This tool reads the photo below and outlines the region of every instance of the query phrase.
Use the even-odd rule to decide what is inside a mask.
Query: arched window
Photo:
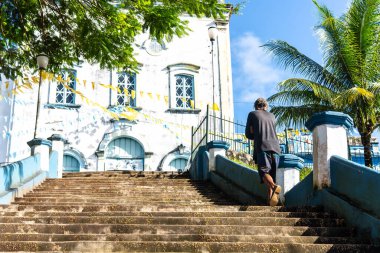
[[[117,101],[117,105],[127,106],[134,107],[136,106],[136,74],[134,73],[120,72],[118,74],[118,82]]]
[[[186,166],[187,162],[187,160],[183,158],[177,158],[173,160],[172,160],[169,165],[169,170],[177,170],[179,172],[183,172]]]
[[[79,172],[80,170],[80,164],[78,160],[74,157],[70,155],[64,155],[63,160],[63,171],[68,172]]]
[[[194,76],[192,75],[178,74],[179,75],[175,75],[176,85],[176,98],[175,96],[176,104],[176,108],[186,109],[190,109],[194,108]]]
[[[61,72],[60,78],[57,82],[56,97],[56,103],[65,104],[75,104],[75,93],[71,91],[76,89],[76,77],[77,75],[76,70],[67,70]]]

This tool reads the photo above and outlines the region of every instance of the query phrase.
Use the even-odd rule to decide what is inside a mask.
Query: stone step
[[[251,235],[221,235],[201,234],[203,235],[195,234],[182,234],[178,235],[172,234],[108,234],[104,235],[84,234],[25,234],[18,233],[14,234],[10,233],[0,234],[0,241],[34,241],[51,242],[74,241],[141,241],[178,241],[207,242],[240,242],[263,243],[305,243],[334,244],[367,244],[367,241],[352,237],[331,237],[309,236],[280,236],[272,237],[274,236]]]
[[[216,211],[220,212],[233,211],[266,211],[271,212],[275,211],[294,212],[301,212],[318,211],[322,209],[321,207],[313,207],[309,208],[305,207],[299,208],[289,208],[277,206],[273,207],[267,206],[245,206],[241,205],[219,206],[218,205],[190,206],[190,207],[174,205],[158,205],[154,206],[128,205],[88,205],[84,206],[80,205],[33,205],[29,206],[25,205],[18,205],[14,204],[7,207],[6,210],[9,211],[58,211],[65,212],[69,211],[74,212],[99,212],[128,211],[132,211],[155,212],[159,211],[184,212],[201,212]]]
[[[343,219],[336,219],[326,218],[322,219],[318,218],[292,218],[270,217],[230,217],[227,219],[223,217],[151,217],[131,216],[95,217],[71,216],[69,215],[62,217],[0,217],[0,223],[46,224],[151,224],[174,225],[233,225],[256,226],[298,226],[321,227],[331,227],[344,226],[345,224]]]
[[[102,217],[106,216],[110,217],[117,216],[137,216],[160,217],[222,217],[226,218],[233,217],[268,217],[311,218],[337,218],[337,215],[335,214],[323,212],[279,212],[271,211],[273,212],[261,211],[247,211],[213,212],[214,211],[206,212],[72,212],[68,213],[64,212],[52,212],[50,211],[32,212],[0,211],[0,215],[3,217],[47,217],[66,216],[64,215],[73,216],[96,217]]]
[[[142,172],[130,171],[106,171],[104,172],[85,172],[67,173],[63,173],[63,178],[75,178],[80,177],[78,178],[97,177],[121,177],[136,176],[140,177],[159,176],[163,177],[180,178],[189,178],[189,175],[184,173],[172,172],[166,172],[146,171]]]
[[[111,233],[124,234],[203,234],[226,235],[244,235],[279,236],[316,236],[335,237],[354,236],[354,230],[346,227],[318,227],[296,226],[260,226],[238,225],[173,225],[151,224],[39,224],[5,223],[0,224],[0,233],[20,233],[33,234],[37,233],[52,234],[97,234],[102,235]]]
[[[192,202],[196,201],[197,202],[226,202],[226,200],[221,199],[217,199],[205,196],[185,198],[180,196],[174,196],[166,195],[146,197],[142,196],[137,197],[135,196],[131,196],[119,195],[119,200],[115,199],[111,199],[110,197],[105,196],[103,197],[94,195],[92,196],[80,196],[70,195],[72,196],[42,197],[38,196],[38,197],[29,195],[22,198],[15,198],[15,201],[45,202],[51,202],[55,203],[60,202],[69,202],[76,201],[90,202],[117,203],[121,200],[130,202],[137,201],[171,201],[176,202],[180,201],[181,202],[185,201]]]
[[[206,194],[208,195],[197,193],[188,193],[185,195],[178,193],[173,193],[169,195],[165,195],[165,194],[160,195],[157,193],[147,192],[138,194],[129,192],[120,192],[113,195],[114,194],[106,193],[92,193],[88,192],[85,196],[90,198],[97,197],[104,198],[108,198],[118,196],[121,194],[126,197],[131,197],[140,198],[145,197],[149,198],[164,197],[164,196],[172,198],[181,198],[183,199],[184,197],[189,198],[221,198],[223,197],[219,194],[215,193],[216,194]],[[70,198],[72,197],[83,196],[75,193],[60,192],[62,193],[41,193],[31,192],[24,195],[24,198],[32,197],[41,198],[49,198],[66,197]]]
[[[221,206],[230,206],[236,203],[220,200],[222,201],[194,201],[190,200],[168,201],[159,201],[161,200],[154,201],[138,200],[132,201],[120,199],[119,201],[112,200],[104,201],[88,201],[77,199],[68,200],[68,202],[60,201],[62,202],[42,201],[29,201],[25,199],[14,202],[14,204],[23,205],[47,205],[47,206],[51,205],[58,204],[62,206],[81,205],[81,206],[96,205],[134,205],[147,206],[166,205],[189,206],[207,206],[215,204]]]
[[[145,252],[233,252],[276,252],[309,253],[362,252],[366,252],[370,253],[379,252],[380,247],[366,245],[350,244],[311,244],[289,243],[271,243],[231,242],[133,242],[129,241],[109,242],[90,241],[80,242],[0,242],[0,251],[57,251],[100,252],[134,252],[143,250]]]

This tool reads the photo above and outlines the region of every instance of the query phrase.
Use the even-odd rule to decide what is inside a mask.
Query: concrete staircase
[[[194,182],[182,175],[166,173],[103,172],[105,173],[78,173],[66,174],[63,179],[49,179],[36,189],[22,198],[17,199],[13,204],[0,210],[0,251],[37,251],[60,252],[64,251],[81,252],[257,252],[380,252],[380,248],[369,244],[367,240],[357,238],[353,229],[346,227],[343,220],[317,207],[301,208],[291,208],[260,206],[242,206],[227,197],[211,184],[203,182]]]

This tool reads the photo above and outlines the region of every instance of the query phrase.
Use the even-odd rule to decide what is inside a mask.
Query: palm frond
[[[296,128],[303,127],[306,121],[315,113],[324,111],[333,110],[333,108],[329,106],[317,104],[307,104],[309,105],[293,106],[273,106],[270,111],[276,116],[278,126],[279,125],[288,126],[292,126]]]
[[[380,0],[354,0],[351,5],[350,8],[345,16],[346,32],[344,38],[347,48],[356,58],[352,60],[356,63],[350,68],[354,71],[355,78],[355,82],[359,83],[361,87],[366,88],[366,83],[361,80],[368,79],[367,75],[372,76],[377,73],[379,73],[379,69],[374,67],[378,66],[378,60],[374,61],[379,52],[375,49],[380,49],[379,44],[380,46],[379,37],[380,27],[378,23],[380,20]]]
[[[345,91],[338,95],[334,101],[339,107],[345,107],[349,106],[353,104],[359,104],[357,103],[363,100],[364,104],[368,105],[374,100],[375,96],[372,92],[363,88],[358,87],[354,87]]]
[[[321,46],[323,54],[323,58],[325,63],[325,67],[338,79],[340,84],[344,84],[344,88],[349,88],[354,87],[355,83],[353,80],[354,79],[351,72],[350,66],[357,66],[351,62],[357,58],[352,55],[355,55],[356,50],[352,51],[347,46],[343,37],[344,31],[345,31],[344,24],[341,20],[334,17],[331,12],[326,6],[320,5],[314,0],[313,1],[317,7],[321,17],[321,21],[320,25],[316,26],[315,28],[320,39]]]
[[[286,69],[290,68],[294,73],[303,75],[305,78],[310,80],[316,83],[319,83],[331,89],[341,86],[336,78],[324,68],[319,64],[305,55],[301,53],[295,48],[288,44],[287,42],[279,40],[274,40],[266,43],[262,46],[265,50],[273,55],[278,64]]]
[[[290,78],[280,83],[278,87],[280,91],[311,91],[314,95],[317,98],[321,101],[323,101],[326,103],[331,103],[333,98],[336,97],[336,92],[335,92],[329,88],[322,85],[318,83],[312,82],[312,81],[300,78]]]

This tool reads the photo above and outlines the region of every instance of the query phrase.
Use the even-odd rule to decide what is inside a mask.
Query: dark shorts
[[[261,180],[261,183],[263,183],[263,178],[264,174],[268,174],[272,177],[274,182],[276,182],[276,171],[278,167],[279,163],[279,155],[276,153],[272,151],[263,151],[258,153],[256,159],[257,157],[256,163],[257,161],[259,175]]]

